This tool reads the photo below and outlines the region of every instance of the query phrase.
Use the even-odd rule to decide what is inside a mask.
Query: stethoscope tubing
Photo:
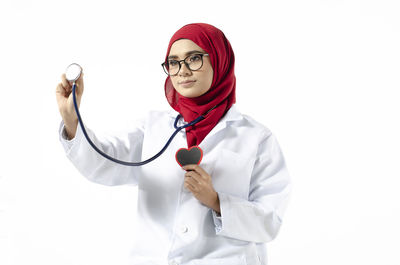
[[[138,162],[130,162],[119,160],[108,155],[101,150],[93,143],[88,135],[86,130],[78,108],[76,97],[76,84],[77,83],[73,82],[72,89],[74,106],[78,119],[81,128],[84,135],[88,142],[93,148],[95,150],[101,155],[106,158],[116,163],[121,164],[127,166],[141,166],[146,164],[154,160],[160,156],[167,148],[174,138],[179,131],[190,126],[191,126],[204,119],[204,115],[201,115],[197,118],[191,122],[179,127],[178,128],[177,123],[181,116],[179,113],[174,122],[175,131],[170,137],[166,144],[164,146],[157,154],[150,158],[144,161]]]

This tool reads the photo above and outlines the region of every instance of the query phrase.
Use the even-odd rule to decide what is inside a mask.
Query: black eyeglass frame
[[[186,67],[191,71],[196,71],[200,69],[203,65],[204,61],[203,60],[203,56],[209,56],[209,54],[205,53],[194,53],[187,56],[187,57],[182,60],[174,60],[179,64],[179,68],[177,72],[177,73],[172,75],[168,73],[167,67],[166,64],[168,62],[163,62],[161,65],[165,73],[170,76],[177,76],[181,69],[181,62],[185,63]],[[190,56],[194,56],[192,55],[200,55],[201,57],[201,63],[200,67],[194,70],[190,68],[189,63],[186,62],[186,58],[187,60]]]

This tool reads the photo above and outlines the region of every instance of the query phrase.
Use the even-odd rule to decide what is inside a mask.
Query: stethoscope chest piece
[[[201,161],[203,156],[203,152],[201,148],[198,146],[193,146],[188,149],[186,148],[181,148],[177,151],[175,156],[176,158],[177,163],[182,167],[189,164],[195,164],[199,165]]]
[[[78,64],[76,63],[72,63],[67,67],[65,73],[67,81],[74,82],[79,79],[80,76],[82,72],[82,67]]]

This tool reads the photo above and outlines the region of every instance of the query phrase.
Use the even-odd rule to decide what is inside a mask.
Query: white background
[[[59,116],[55,95],[55,89],[66,66],[73,62],[81,63],[85,73],[85,90],[80,108],[86,125],[98,133],[113,133],[123,129],[127,122],[153,109],[169,110],[163,91],[165,76],[160,66],[170,38],[181,26],[193,22],[205,22],[220,27],[230,41],[236,54],[237,106],[240,111],[253,117],[270,128],[277,137],[284,153],[293,182],[293,192],[279,236],[269,244],[269,264],[316,264],[399,264],[400,212],[399,127],[400,49],[400,7],[398,1],[373,0],[235,1],[70,1],[2,1],[0,5],[0,221],[0,265],[39,264],[43,265],[124,264],[133,236],[137,189],[131,186],[107,187],[91,183],[79,174],[66,157],[58,138]]]

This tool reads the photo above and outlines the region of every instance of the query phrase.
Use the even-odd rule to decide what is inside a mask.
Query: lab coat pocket
[[[193,265],[247,265],[246,259],[247,258],[243,255],[239,256],[235,256],[223,258],[207,258],[199,260],[194,260],[188,264]]]
[[[248,199],[249,190],[251,175],[253,169],[254,163],[254,158],[238,153],[232,151],[228,149],[221,149],[220,153],[217,158],[212,175],[212,180],[214,188],[217,192],[221,192],[232,195],[240,197],[244,199]]]

